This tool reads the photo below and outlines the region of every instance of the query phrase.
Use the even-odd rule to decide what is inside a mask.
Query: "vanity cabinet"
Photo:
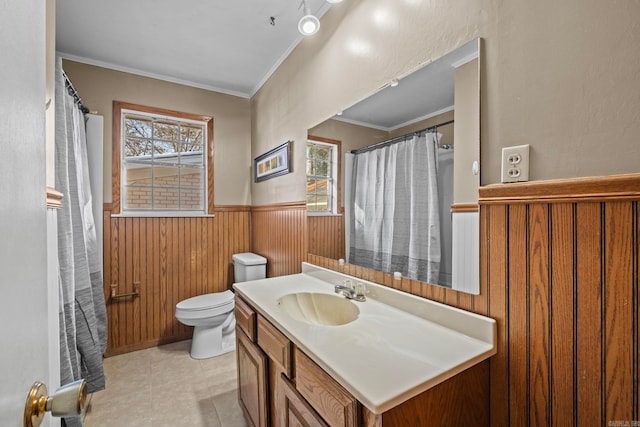
[[[236,322],[238,377],[238,398],[249,422],[255,427],[269,426],[340,427],[387,427],[468,425],[479,426],[489,426],[489,361],[485,360],[381,414],[372,413],[265,318],[237,295],[236,300]]]

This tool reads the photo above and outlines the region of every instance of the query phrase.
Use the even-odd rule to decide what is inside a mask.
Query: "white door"
[[[49,379],[49,337],[47,273],[47,216],[45,202],[45,3],[40,0],[0,0],[0,51],[3,57],[0,72],[0,368],[0,425],[9,427],[22,426],[24,405],[29,388],[37,380],[47,383]],[[48,415],[43,425],[49,425]]]

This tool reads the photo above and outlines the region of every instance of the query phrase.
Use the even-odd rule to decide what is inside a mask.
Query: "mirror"
[[[479,294],[479,215],[477,202],[479,182],[480,122],[480,39],[474,39],[439,59],[424,66],[410,74],[390,83],[372,95],[308,130],[307,159],[307,203],[309,231],[309,252],[326,258],[345,259],[349,262],[361,265],[354,256],[350,220],[355,217],[350,212],[350,189],[358,180],[349,180],[353,151],[378,144],[382,145],[393,144],[426,129],[428,133],[437,134],[437,180],[440,226],[440,264],[436,279],[427,282],[474,294]]]

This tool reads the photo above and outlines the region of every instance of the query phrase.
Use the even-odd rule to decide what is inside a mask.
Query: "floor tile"
[[[107,381],[107,389],[92,394],[85,418],[85,427],[109,427],[113,426],[136,427],[188,426],[192,427],[247,427],[243,412],[237,403],[237,380],[236,353],[232,352],[213,358],[200,360],[192,359],[189,354],[191,340],[161,346],[116,356],[105,359],[104,364]]]

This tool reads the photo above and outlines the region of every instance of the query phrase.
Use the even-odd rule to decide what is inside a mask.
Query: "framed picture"
[[[286,174],[291,172],[290,161],[290,151],[291,141],[286,141],[286,142],[262,155],[261,155],[254,159],[254,182],[260,182],[272,178]]]

